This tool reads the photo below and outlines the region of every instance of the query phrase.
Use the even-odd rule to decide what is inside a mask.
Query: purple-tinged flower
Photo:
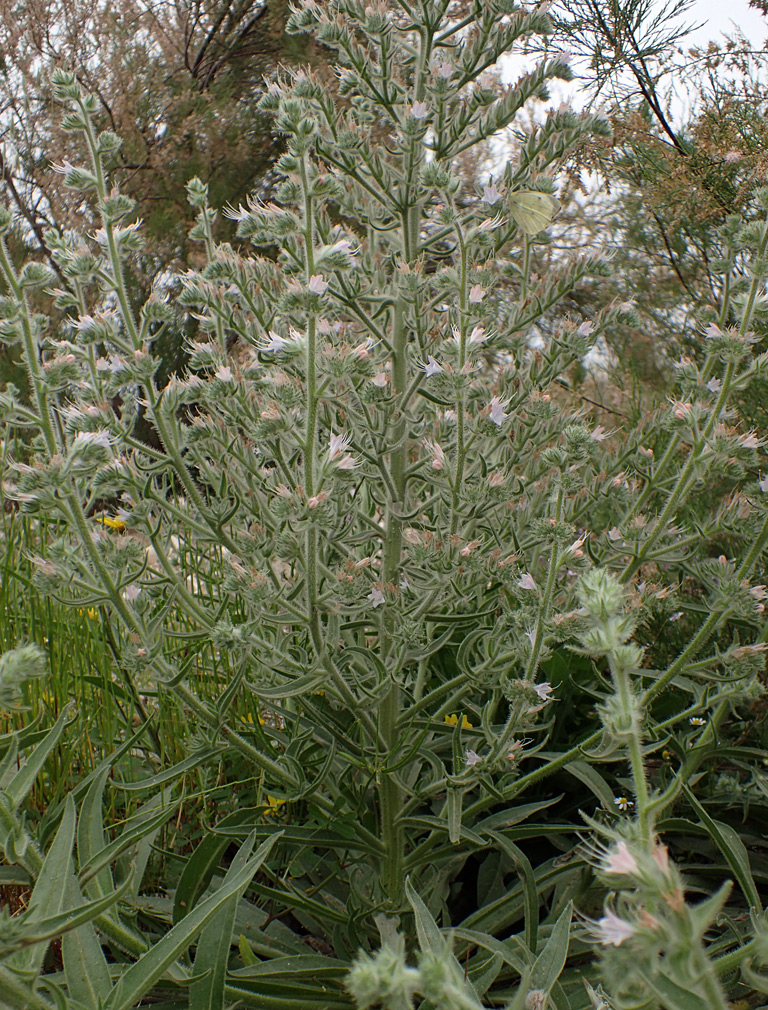
[[[478,755],[476,751],[472,749],[468,749],[466,753],[466,759],[465,761],[466,767],[474,767],[482,762],[482,758]]]
[[[485,291],[481,284],[478,283],[472,286],[469,293],[469,303],[478,304],[482,302],[485,295]]]
[[[490,185],[484,187],[483,192],[483,200],[486,204],[495,205],[502,197],[502,193],[497,188],[495,183],[491,183]]]
[[[707,390],[708,390],[714,394],[719,393],[722,385],[721,380],[716,377],[712,377],[706,385]]]
[[[425,364],[423,363],[421,366],[425,373],[426,377],[430,377],[443,371],[443,368],[433,356],[429,355]]]
[[[543,682],[538,684],[533,685],[536,693],[541,700],[545,702],[548,701],[553,691],[552,685],[548,682]]]
[[[377,607],[385,603],[385,597],[383,591],[378,588],[373,588],[371,592],[368,594],[367,599],[373,607]]]
[[[274,352],[278,352],[283,350],[287,346],[288,342],[281,336],[274,331],[270,330],[268,335],[268,339],[264,341],[259,345],[259,349],[263,351]]]
[[[535,591],[537,588],[536,583],[531,573],[525,572],[517,582],[517,586],[522,589],[530,591]]]
[[[422,120],[428,117],[429,111],[427,103],[419,101],[414,101],[411,107],[410,113],[413,118],[417,120]]]

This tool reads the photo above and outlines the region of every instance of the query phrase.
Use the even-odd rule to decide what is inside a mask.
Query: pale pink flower
[[[606,910],[606,914],[597,922],[599,942],[603,945],[612,945],[618,947],[635,933],[635,927],[630,923],[622,919],[610,910]]]
[[[419,101],[414,101],[411,107],[410,113],[413,118],[417,120],[422,120],[428,117],[429,111],[427,103]]]
[[[504,411],[504,407],[508,404],[505,401],[503,404],[499,397],[493,397],[489,406],[489,416],[491,421],[498,426],[501,426],[504,420],[505,420],[510,416]]]
[[[381,589],[377,588],[373,588],[371,592],[367,597],[367,599],[373,607],[377,607],[385,603],[385,596]]]
[[[134,602],[137,599],[141,592],[141,586],[134,584],[127,586],[123,592],[123,598],[130,602]]]
[[[79,432],[74,440],[72,447],[73,452],[76,452],[87,445],[97,445],[103,448],[110,448],[113,443],[108,431],[103,429],[95,432]]]
[[[723,335],[723,333],[719,326],[713,322],[714,323],[710,323],[705,331],[705,338],[713,338],[718,337]]]
[[[220,366],[215,373],[216,378],[223,382],[232,382],[233,380],[232,369],[228,366]]]
[[[350,436],[342,434],[337,435],[332,433],[330,437],[328,456],[329,461],[333,461],[346,452],[351,440]]]
[[[678,402],[673,405],[673,415],[679,419],[686,419],[691,416],[692,404],[689,402]]]
[[[548,681],[533,685],[534,689],[538,697],[544,702],[548,701],[553,691],[552,686]]]
[[[276,352],[282,351],[287,346],[288,342],[281,336],[274,331],[270,330],[268,336],[268,340],[263,341],[259,346],[262,351]]]
[[[482,344],[487,338],[484,328],[479,326],[474,328],[470,334],[469,343],[472,344]]]
[[[347,454],[337,461],[337,469],[347,471],[355,469],[359,465],[359,461],[349,454]]]
[[[615,526],[607,532],[608,537],[613,543],[622,539],[622,535],[619,529]]]
[[[665,874],[669,872],[669,865],[668,850],[665,845],[657,844],[653,849],[651,855],[652,857],[659,867]]]
[[[530,573],[525,572],[517,582],[517,586],[524,590],[535,591],[537,587],[534,578]]]
[[[320,295],[324,294],[328,287],[328,282],[324,279],[322,275],[312,275],[308,284],[309,291],[315,294]]]
[[[706,388],[711,392],[716,394],[720,391],[721,387],[721,380],[716,377],[711,378],[706,385]]]
[[[490,185],[484,187],[483,192],[483,201],[490,205],[494,205],[501,199],[502,195],[498,190],[495,183],[491,183]]]
[[[454,70],[453,65],[447,61],[443,61],[434,66],[434,73],[440,78],[446,80],[452,77]]]
[[[580,336],[588,336],[593,332],[594,326],[592,322],[588,320],[581,322],[576,332]]]
[[[379,372],[370,380],[372,384],[378,388],[385,388],[389,381],[389,376],[384,372]]]
[[[443,368],[433,356],[429,355],[426,363],[421,365],[422,369],[424,370],[426,377],[430,377],[443,371]]]
[[[374,343],[373,339],[369,337],[362,343],[358,345],[350,351],[351,356],[358,360],[366,360],[369,355],[369,350],[373,347]]]
[[[626,875],[634,875],[638,873],[638,865],[635,859],[624,840],[619,840],[615,849],[610,850],[606,855],[605,859],[602,866],[603,872],[607,874]]]
[[[740,436],[739,441],[740,445],[744,448],[759,448],[761,444],[762,444],[755,431],[751,431]]]
[[[604,427],[601,425],[597,425],[591,433],[591,439],[598,442],[602,441],[609,437],[609,433],[605,431]]]
[[[472,749],[468,749],[466,753],[466,759],[465,761],[466,767],[473,767],[482,762],[482,758],[478,755],[476,751]]]
[[[425,439],[424,444],[428,451],[433,455],[432,468],[436,470],[442,470],[445,463],[445,454],[443,449],[437,442]]]
[[[736,149],[729,149],[724,156],[724,160],[726,163],[733,164],[739,162],[743,156],[742,152]]]
[[[472,286],[469,293],[469,302],[475,304],[482,302],[485,295],[485,291],[481,284],[478,283]]]

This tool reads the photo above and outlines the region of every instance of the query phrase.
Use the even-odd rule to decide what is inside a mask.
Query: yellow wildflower
[[[121,531],[125,529],[126,525],[125,521],[116,517],[108,516],[101,516],[96,518],[96,521],[101,523],[109,528]]]
[[[452,726],[457,725],[459,718],[460,717],[456,714],[445,715],[445,723]],[[466,716],[462,712],[461,719],[461,727],[464,729],[469,729],[474,728]]]
[[[266,808],[264,812],[264,817],[275,817],[279,815],[280,809],[285,805],[286,800],[277,798],[268,794],[266,797]]]

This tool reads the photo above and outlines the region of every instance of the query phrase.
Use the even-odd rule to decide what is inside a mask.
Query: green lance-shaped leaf
[[[227,967],[238,903],[249,881],[245,880],[239,893],[235,893],[202,930],[198,944],[194,965],[194,974],[202,977],[190,987],[189,1010],[224,1010]],[[256,835],[253,831],[240,847],[223,880],[223,887],[238,875],[246,864],[255,844]]]
[[[69,797],[60,826],[45,859],[30,899],[29,914],[31,918],[43,920],[63,911],[65,901],[67,880],[72,868],[72,851],[74,842],[76,818],[74,801]],[[42,942],[14,956],[14,965],[31,972],[39,972],[49,943]]]
[[[196,936],[228,901],[232,900],[236,903],[240,895],[261,865],[279,836],[274,836],[262,844],[253,857],[228,883],[223,884],[215,893],[195,907],[182,921],[178,923],[120,978],[104,1005],[104,1010],[131,1010],[170,966],[188,947]]]
[[[456,979],[463,979],[464,993],[468,1001],[468,1005],[476,1005],[479,1009],[481,1005],[473,986],[465,979],[464,970],[455,957],[426,905],[411,885],[410,881],[406,878],[405,887],[406,896],[414,912],[417,934],[421,953],[433,955],[454,969],[454,975]]]
[[[6,783],[0,781],[0,786],[12,802],[14,808],[18,808],[32,788],[49,755],[57,745],[71,716],[71,710],[68,706],[63,712],[55,724],[45,737],[35,748],[21,768],[12,775]]]
[[[105,763],[87,791],[80,810],[77,832],[77,845],[79,865],[83,867],[91,863],[95,856],[105,848],[106,842],[103,824],[102,799],[104,788],[111,766]],[[113,883],[110,869],[106,867],[93,875],[85,887],[87,893],[92,897],[107,893],[112,887]]]
[[[103,951],[92,924],[88,922],[64,934],[62,938],[62,956],[68,996],[92,1010],[100,1010],[100,1006],[107,998],[111,989],[111,981],[108,966]],[[82,903],[82,897],[74,875],[70,875],[67,882],[66,903],[72,909],[78,908]]]
[[[146,836],[152,834],[170,818],[178,806],[178,802],[169,803],[157,812],[156,807],[164,800],[164,794],[159,794],[142,806],[126,823],[125,829],[115,840],[108,844],[100,851],[93,854],[86,865],[81,865],[79,881],[84,884],[113,862],[120,854],[139,843]]]
[[[572,903],[570,901],[557,920],[548,939],[533,965],[529,985],[532,990],[541,990],[548,994],[562,972],[567,956],[569,944],[571,923],[573,911]]]
[[[752,874],[747,849],[737,833],[730,825],[714,820],[687,786],[683,788],[686,796],[713,841],[722,852],[751,907],[762,910],[762,902]]]

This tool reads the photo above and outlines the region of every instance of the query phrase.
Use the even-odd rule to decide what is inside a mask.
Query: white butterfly
[[[509,194],[510,213],[513,219],[520,229],[527,235],[535,235],[547,227],[560,208],[558,201],[552,196],[543,192],[520,190]]]

